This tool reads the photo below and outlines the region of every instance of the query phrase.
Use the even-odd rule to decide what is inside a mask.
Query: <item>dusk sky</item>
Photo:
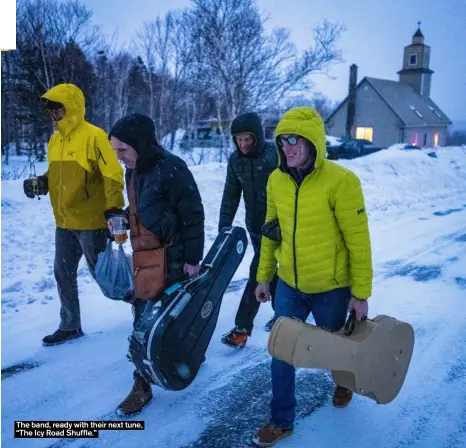
[[[346,28],[340,43],[345,62],[331,69],[333,80],[321,75],[313,77],[315,89],[338,101],[347,96],[349,65],[355,62],[358,66],[358,81],[367,76],[386,79],[399,80],[396,72],[402,68],[403,47],[409,44],[420,19],[426,45],[431,46],[431,60],[430,67],[433,71],[431,97],[453,122],[464,121],[466,126],[466,0],[374,0],[256,0],[259,8],[270,16],[269,29],[280,26],[291,29],[293,41],[300,50],[306,48],[312,40],[312,29],[324,19],[341,22]],[[94,13],[94,23],[101,26],[107,37],[117,30],[119,44],[129,43],[144,20],[152,20],[172,9],[181,9],[190,5],[190,0],[172,0],[168,1],[152,0],[82,0]]]

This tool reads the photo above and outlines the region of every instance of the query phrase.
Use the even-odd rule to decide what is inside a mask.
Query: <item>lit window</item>
[[[436,132],[434,134],[434,146],[438,146],[439,142],[439,134],[440,133]]]
[[[373,128],[371,127],[357,127],[356,132],[356,138],[359,139],[363,139],[371,141],[373,141]]]

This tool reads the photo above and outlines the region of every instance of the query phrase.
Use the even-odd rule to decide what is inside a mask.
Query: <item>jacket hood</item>
[[[60,132],[65,135],[69,134],[71,131],[84,121],[85,113],[85,99],[82,91],[76,85],[70,84],[59,84],[47,91],[41,98],[56,102],[62,103],[66,109],[66,113],[62,120],[56,122],[57,127]]]
[[[326,140],[325,129],[323,121],[319,114],[313,109],[309,107],[298,107],[288,110],[283,116],[279,122],[275,131],[275,136],[279,159],[279,167],[283,170],[287,169],[286,159],[281,146],[278,141],[278,137],[283,134],[292,134],[299,135],[307,139],[315,146],[317,154],[316,155],[315,166],[316,170],[322,163],[325,157],[326,151]]]
[[[113,136],[134,148],[139,156],[138,165],[142,166],[148,163],[150,164],[162,156],[163,150],[157,141],[155,134],[155,125],[151,118],[146,115],[140,114],[130,114],[117,121],[113,126],[108,135],[109,140]]]
[[[262,125],[262,121],[258,114],[253,112],[245,113],[236,117],[233,121],[231,125],[231,134],[235,145],[238,151],[239,151],[235,136],[242,133],[249,133],[253,135],[255,139],[255,142],[253,154],[257,154],[263,149],[265,145],[265,141],[264,130]]]

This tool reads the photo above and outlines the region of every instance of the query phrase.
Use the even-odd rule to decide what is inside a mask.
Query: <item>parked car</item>
[[[383,148],[373,144],[371,141],[362,139],[347,139],[339,145],[327,147],[328,159],[334,160],[341,159],[352,159],[368,155],[375,152],[382,150]]]
[[[428,156],[434,158],[438,158],[436,153],[430,148],[423,148],[416,145],[410,144],[404,144],[406,145],[400,147],[399,149],[404,151],[408,151],[417,150],[425,152]]]
[[[421,150],[422,148],[416,145],[408,144],[406,144],[399,149],[404,150]]]

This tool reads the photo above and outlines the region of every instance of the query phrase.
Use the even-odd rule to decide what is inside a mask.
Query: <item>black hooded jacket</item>
[[[226,226],[231,226],[237,211],[242,193],[245,202],[246,218],[246,227],[249,233],[255,235],[261,235],[261,228],[265,221],[266,213],[266,188],[269,175],[278,167],[278,156],[275,146],[265,142],[264,133],[260,117],[255,113],[246,113],[234,118],[231,127],[231,133],[237,150],[230,157],[227,168],[227,174],[220,211],[219,229]],[[244,155],[237,146],[235,136],[241,133],[251,133],[255,139],[254,151],[250,154]]]
[[[139,156],[136,166],[136,202],[137,214],[143,226],[157,236],[163,244],[170,245],[167,249],[167,260],[169,264],[176,265],[187,263],[193,265],[203,260],[204,238],[204,210],[199,190],[191,172],[183,160],[162,148],[158,143],[155,136],[155,127],[153,121],[147,116],[139,114],[133,114],[124,117],[115,123],[109,134],[109,139],[113,136],[134,148]],[[133,170],[127,168],[125,176],[126,184],[128,188]]]

